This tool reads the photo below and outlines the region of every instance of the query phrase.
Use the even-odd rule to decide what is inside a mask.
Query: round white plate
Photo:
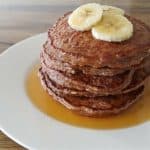
[[[62,123],[51,118],[42,113],[36,108],[32,105],[26,93],[24,84],[27,73],[32,65],[38,60],[40,51],[43,43],[46,39],[46,34],[41,34],[23,41],[13,46],[3,53],[0,57],[0,129],[7,135],[15,141],[20,144],[29,149],[44,150],[101,150],[99,149],[106,150],[148,150],[150,147],[150,122],[137,126],[130,128],[115,130],[97,130],[87,129],[76,127]]]

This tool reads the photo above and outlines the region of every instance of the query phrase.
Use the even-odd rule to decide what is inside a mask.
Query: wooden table
[[[73,9],[79,5],[83,3],[90,2],[86,0],[80,0],[76,1],[72,0],[63,0],[60,2],[56,0],[51,0],[43,2],[41,1],[37,1],[39,2],[34,3],[27,1],[27,3],[23,2],[24,3],[5,3],[3,6],[0,2],[0,53],[12,45],[18,42],[19,41],[31,36],[42,32],[46,32],[48,28],[49,27],[54,23],[57,18],[65,12]],[[106,4],[117,6],[119,6],[123,8],[130,14],[135,17],[140,19],[150,25],[150,1],[148,0],[114,0],[97,0],[97,2],[100,2]],[[0,150],[21,150],[25,149],[23,148],[14,142],[6,136],[1,132],[0,133]]]

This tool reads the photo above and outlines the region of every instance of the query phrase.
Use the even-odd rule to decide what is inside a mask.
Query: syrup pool
[[[126,128],[138,125],[150,121],[150,81],[148,84],[145,90],[143,98],[127,110],[122,113],[118,115],[104,118],[94,118],[82,116],[79,115],[74,113],[66,108],[62,105],[57,102],[46,92],[45,92],[40,83],[40,81],[37,75],[39,66],[38,64],[37,66],[32,68],[27,76],[26,85],[26,90],[29,97],[29,98],[35,107],[37,107],[40,111],[53,118],[64,123],[80,127],[96,129],[111,129],[122,128]]]

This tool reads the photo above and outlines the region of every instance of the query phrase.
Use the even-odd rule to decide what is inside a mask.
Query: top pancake
[[[131,17],[127,16],[127,17],[132,23],[134,27],[134,33],[132,37],[128,40],[118,43],[120,42],[108,42],[100,40],[97,40],[92,36],[91,31],[81,32],[75,30],[71,28],[68,24],[68,17],[70,13],[68,13],[59,19],[53,27],[49,29],[48,34],[48,39],[50,43],[50,49],[56,50],[55,51],[55,57],[59,56],[59,60],[63,61],[64,62],[68,62],[75,66],[91,66],[95,68],[103,67],[107,66],[113,68],[121,68],[126,67],[137,64],[146,56],[150,54],[150,28],[140,21]]]
[[[105,67],[95,68],[87,66],[81,66],[83,67],[70,65],[70,63],[63,62],[58,59],[58,60],[52,57],[51,56],[52,53],[58,53],[55,50],[52,52],[52,49],[50,49],[49,44],[46,40],[46,42],[43,46],[43,48],[41,52],[41,61],[43,61],[44,60],[47,66],[52,69],[68,73],[69,74],[75,74],[79,72],[80,72],[86,75],[94,75],[112,76],[123,73],[123,72],[134,69],[142,68],[144,66],[149,66],[150,64],[150,55],[146,57],[141,61],[138,63],[140,64],[132,65],[130,67],[122,68],[113,68]],[[59,52],[59,55],[56,54],[59,59],[60,54]]]

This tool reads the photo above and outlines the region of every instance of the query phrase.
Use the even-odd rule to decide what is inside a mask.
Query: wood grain
[[[18,3],[7,3],[1,4],[0,2],[0,53],[12,45],[18,42],[19,41],[31,36],[42,32],[46,32],[49,27],[54,23],[59,16],[68,11],[73,9],[81,4],[88,2],[91,2],[91,0],[63,0],[59,1],[55,0],[46,0],[44,1],[46,2],[38,1],[34,3],[29,1],[22,3],[19,0]],[[103,4],[113,5],[118,6],[125,9],[127,13],[140,19],[146,23],[150,26],[150,1],[148,0],[96,0],[93,2],[99,2]],[[24,150],[24,148],[20,146],[11,140],[1,132],[0,133],[0,150]]]

